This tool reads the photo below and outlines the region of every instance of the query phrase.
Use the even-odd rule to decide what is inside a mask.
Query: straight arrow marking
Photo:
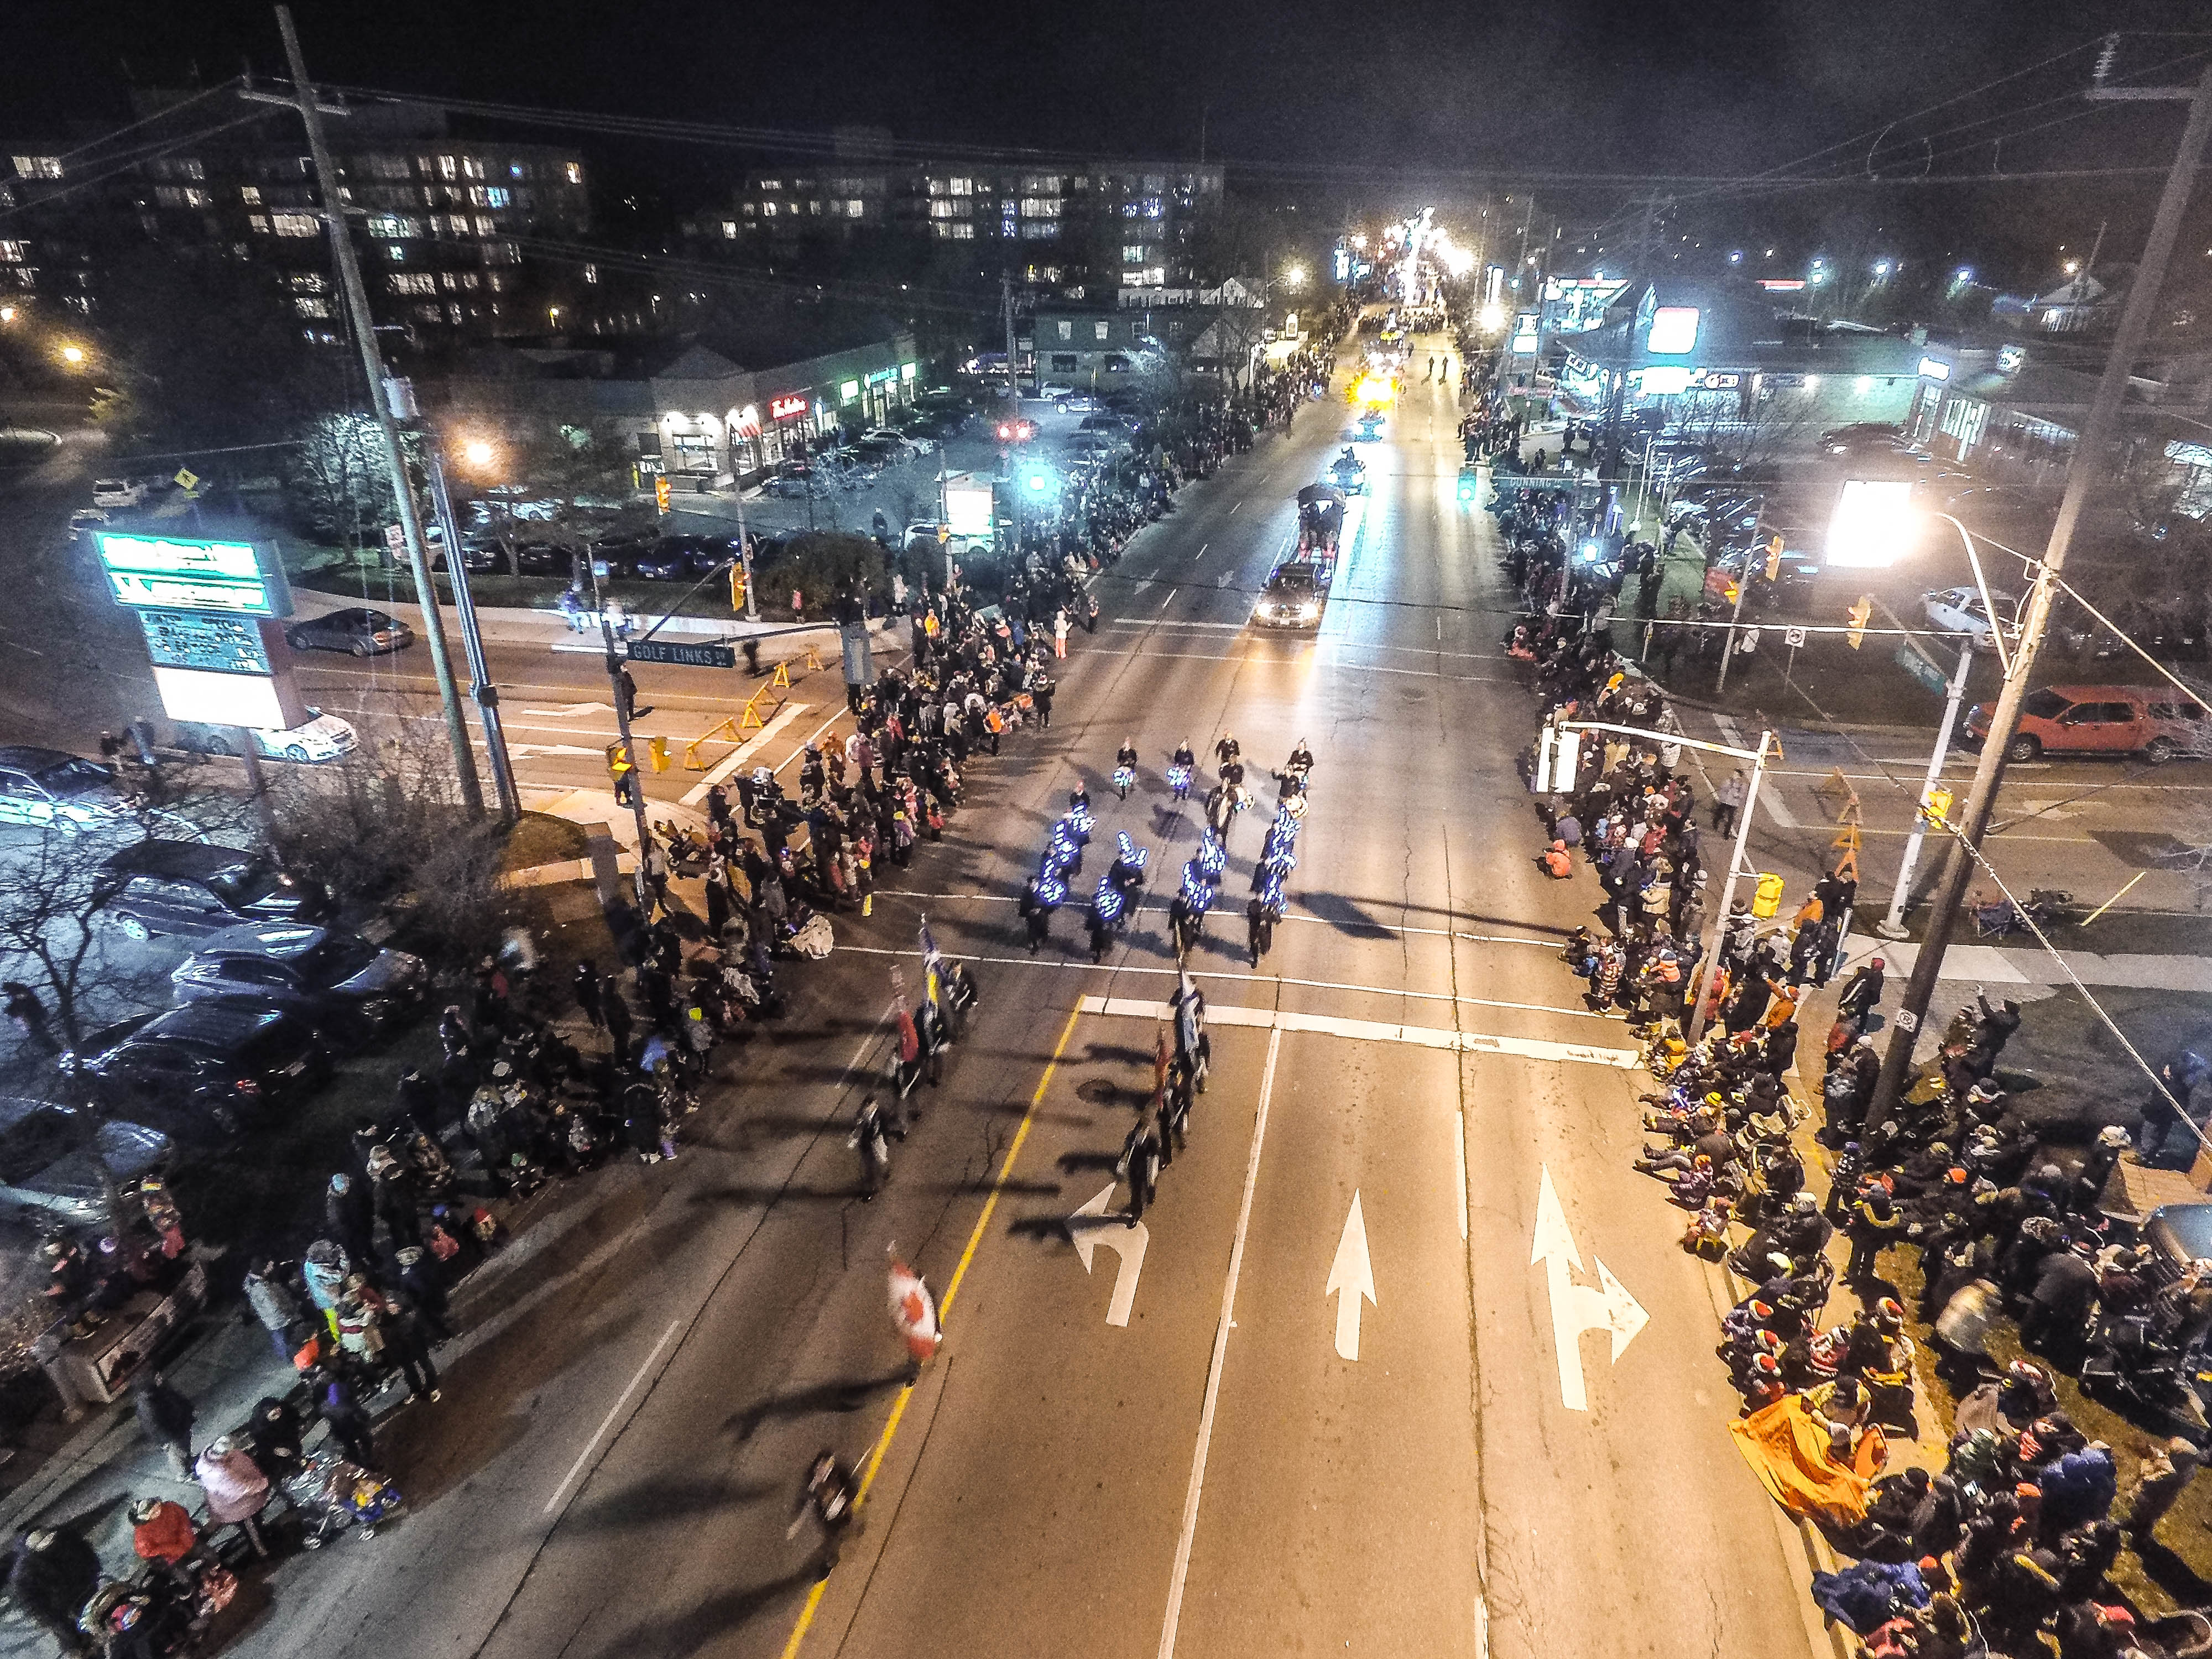
[[[1323,1297],[1340,1293],[1336,1318],[1335,1350],[1345,1360],[1358,1361],[1362,1298],[1371,1304],[1376,1301],[1369,1248],[1359,1194],[1356,1188],[1328,1277]]]

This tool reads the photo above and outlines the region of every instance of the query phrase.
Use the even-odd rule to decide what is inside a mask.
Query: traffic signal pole
[[[2042,562],[2037,568],[2019,640],[1991,716],[1968,797],[1958,824],[1868,1112],[1867,1122],[1881,1122],[1900,1097],[1990,815],[2033,665],[2048,629],[2060,576],[2092,484],[2106,473],[2131,368],[2142,348],[2191,197],[2197,166],[2212,136],[2212,67],[2192,88],[2126,88],[2128,95],[2189,98],[2190,115],[2088,413],[2071,456],[2064,490]]]
[[[289,6],[279,4],[275,9],[293,83],[294,100],[304,124],[342,294],[359,352],[377,422],[442,708],[463,803],[473,817],[483,817],[485,802],[429,568],[422,523],[409,477],[398,423],[386,394],[385,369],[357,258],[344,215],[344,199],[326,143],[321,114]],[[458,546],[449,549],[449,561],[459,561]]]

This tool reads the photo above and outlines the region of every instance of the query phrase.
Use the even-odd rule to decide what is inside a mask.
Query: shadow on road
[[[775,1395],[732,1413],[724,1419],[722,1429],[741,1442],[750,1439],[764,1422],[777,1419],[797,1418],[823,1412],[850,1413],[861,1408],[872,1395],[902,1388],[908,1379],[905,1368],[900,1367],[880,1376],[837,1379]]]

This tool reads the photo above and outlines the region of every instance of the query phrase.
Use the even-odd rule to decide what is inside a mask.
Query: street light
[[[496,457],[496,450],[489,441],[478,437],[465,441],[463,447],[463,457],[471,468],[484,469],[491,466]]]
[[[86,354],[82,348],[73,343],[68,343],[60,348],[60,356],[64,362],[73,367],[80,366],[86,361]]]
[[[1304,264],[1293,262],[1285,268],[1281,279],[1282,285],[1288,290],[1294,293],[1302,291],[1306,283],[1308,274]]]

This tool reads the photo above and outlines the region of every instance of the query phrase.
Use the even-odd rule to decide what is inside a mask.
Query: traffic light
[[[655,477],[654,490],[658,510],[665,514],[670,509],[670,483],[665,474]]]
[[[1862,646],[1864,630],[1870,618],[1873,605],[1871,595],[1860,598],[1847,611],[1850,626],[1847,635],[1847,642],[1855,650]]]
[[[656,772],[665,772],[669,768],[670,763],[667,739],[661,736],[651,736],[646,740],[651,768]]]
[[[743,563],[733,563],[729,571],[729,583],[730,602],[733,613],[743,614],[745,605],[745,586]]]
[[[1765,573],[1766,580],[1772,583],[1778,578],[1780,565],[1784,549],[1784,538],[1778,535],[1771,538],[1768,543]]]

